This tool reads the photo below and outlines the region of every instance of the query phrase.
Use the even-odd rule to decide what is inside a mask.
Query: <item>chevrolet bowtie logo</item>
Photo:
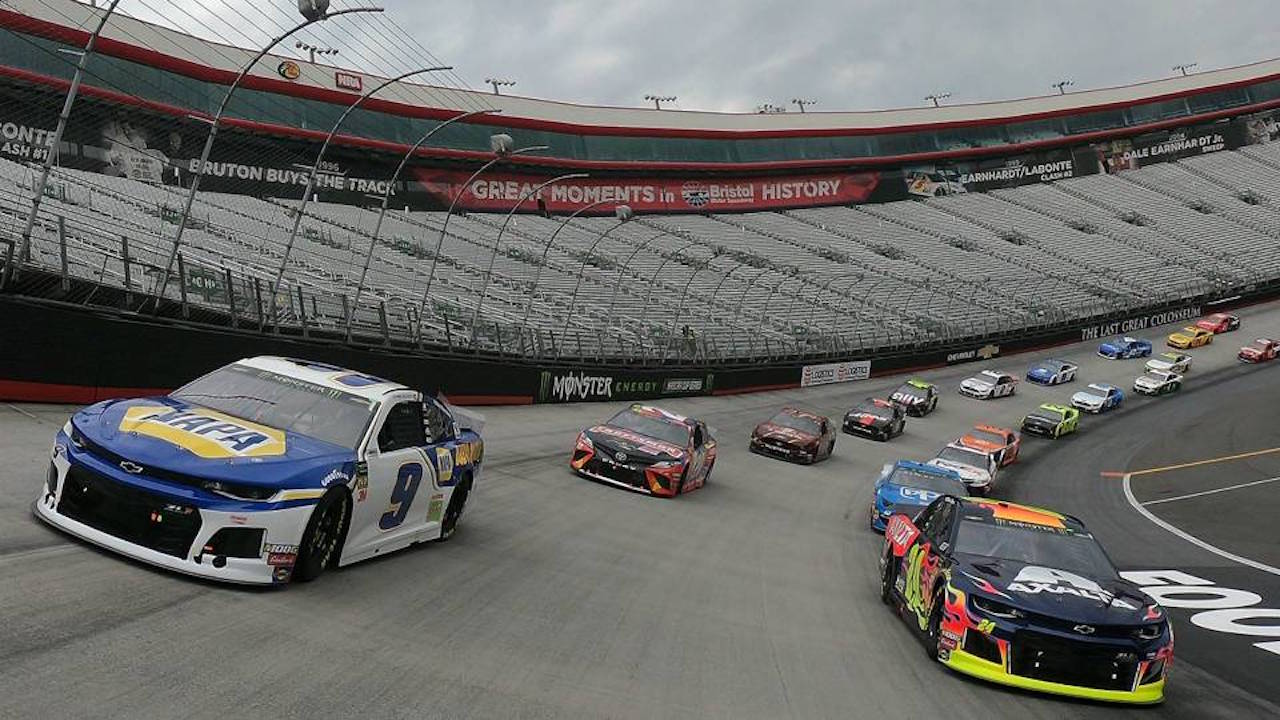
[[[1082,625],[1075,625],[1073,629],[1078,633],[1086,635],[1090,635],[1096,632],[1096,630],[1093,626],[1081,624]]]
[[[978,357],[988,360],[998,355],[1000,351],[999,346],[991,344],[989,344],[979,349],[977,352]]]
[[[143,466],[137,464],[130,461],[123,461],[119,463],[119,467],[126,472],[132,474],[138,474],[142,473],[144,469]]]

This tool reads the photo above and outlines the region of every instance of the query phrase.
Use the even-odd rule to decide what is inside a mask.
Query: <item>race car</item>
[[[968,491],[959,475],[954,471],[905,460],[900,460],[892,464],[885,465],[873,486],[873,497],[870,509],[870,525],[873,530],[883,532],[888,519],[897,512],[912,517],[938,497],[945,495],[965,495]]]
[[[999,469],[995,454],[963,445],[957,442],[953,442],[944,447],[937,456],[926,463],[928,465],[956,472],[961,478],[971,494],[980,495],[988,495],[993,486]]]
[[[1185,353],[1165,352],[1158,356],[1147,361],[1145,368],[1148,370],[1155,370],[1166,371],[1183,374],[1190,370],[1193,359],[1191,355]]]
[[[1181,330],[1173,333],[1168,336],[1166,343],[1169,347],[1184,349],[1201,347],[1212,343],[1214,333],[1199,327],[1186,327]]]
[[[749,441],[749,451],[795,462],[811,464],[831,456],[834,449],[836,437],[834,427],[828,418],[803,410],[788,407],[781,410],[768,420],[756,426]]]
[[[878,398],[867,398],[846,413],[843,419],[842,429],[845,433],[859,435],[883,441],[889,440],[904,433],[906,419],[904,410],[890,401]]]
[[[1152,343],[1147,340],[1127,336],[1102,343],[1097,352],[1099,356],[1109,359],[1127,359],[1145,357],[1152,355]]]
[[[1122,579],[1098,542],[1079,519],[1047,510],[1000,501],[944,495],[914,517],[897,513],[889,519],[880,560],[880,593],[883,601],[923,640],[928,657],[962,674],[1033,691],[1115,703],[1154,704],[1163,700],[1167,675],[1173,660],[1173,632],[1166,612],[1137,586]]]
[[[1234,314],[1224,313],[1215,313],[1196,321],[1195,326],[1213,333],[1219,334],[1236,330],[1240,328],[1240,318]]]
[[[1021,426],[1023,432],[1055,439],[1073,433],[1077,430],[1080,417],[1080,411],[1074,407],[1051,403],[1044,403],[1023,418]]]
[[[1117,408],[1121,405],[1124,399],[1124,392],[1116,386],[1104,383],[1092,383],[1083,390],[1074,394],[1071,400],[1072,407],[1091,413],[1100,413]]]
[[[1056,359],[1046,359],[1033,365],[1027,370],[1026,378],[1033,383],[1044,385],[1054,385],[1074,381],[1078,370],[1077,365]]]
[[[1241,348],[1238,353],[1238,360],[1249,363],[1256,363],[1274,360],[1280,353],[1280,343],[1274,340],[1263,338],[1258,338],[1250,344]]]
[[[990,399],[1011,396],[1016,393],[1017,379],[1007,373],[988,369],[982,371],[975,376],[962,381],[959,390],[960,394],[979,399]]]
[[[983,424],[978,424],[954,442],[966,447],[982,451],[994,456],[999,467],[1005,467],[1016,462],[1020,451],[1021,439],[1019,434],[1009,429]]]
[[[937,408],[939,393],[937,386],[922,380],[913,378],[907,381],[891,394],[890,399],[894,404],[902,407],[908,415],[922,417],[931,413]]]
[[[581,476],[655,496],[672,497],[698,489],[708,482],[716,460],[717,443],[703,422],[651,406],[636,404],[615,414],[609,421],[580,431],[570,461],[570,468]]]
[[[56,435],[46,482],[34,507],[37,516],[58,528],[104,548],[166,569],[222,581],[263,585],[312,580],[328,568],[347,565],[425,541],[448,539],[455,531],[479,476],[483,453],[480,417],[452,408],[446,400],[383,379],[321,363],[278,357],[257,357],[238,361],[213,371],[166,396],[101,402],[77,412]]]
[[[1148,370],[1144,375],[1137,377],[1134,382],[1133,387],[1134,391],[1146,395],[1162,395],[1176,392],[1182,388],[1182,376],[1168,371]]]

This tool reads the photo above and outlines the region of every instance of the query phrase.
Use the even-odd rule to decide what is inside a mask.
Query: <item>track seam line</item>
[[[1120,473],[1114,472],[1103,472],[1103,476],[1114,477],[1122,475],[1126,477],[1144,475],[1212,464],[1243,459],[1280,452],[1280,447],[1272,448],[1190,462],[1179,464]]]
[[[1204,491],[1178,496],[1147,501],[1141,504],[1147,506],[1210,495],[1223,492],[1280,481],[1280,477],[1274,477],[1265,479]]]
[[[1223,558],[1280,577],[1280,568],[1273,567],[1257,561],[1234,554],[1216,547],[1188,533],[1161,519],[1145,508],[1134,496],[1131,487],[1131,482],[1132,473],[1126,473],[1123,478],[1123,489],[1127,500],[1134,509],[1156,525],[1182,539],[1204,550]]]

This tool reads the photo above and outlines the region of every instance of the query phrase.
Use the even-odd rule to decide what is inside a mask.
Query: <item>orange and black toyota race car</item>
[[[1035,691],[1109,702],[1148,704],[1162,702],[1167,673],[1173,656],[1173,634],[1164,610],[1135,585],[1121,578],[1104,550],[1078,519],[1055,512],[999,501],[944,495],[933,502],[913,519],[902,513],[889,518],[880,565],[882,598],[924,641],[928,657],[962,673],[985,680]]]
[[[811,464],[831,456],[835,446],[836,434],[833,423],[826,417],[800,409],[786,407],[754,429],[749,442],[749,451],[790,461]]]
[[[703,422],[651,406],[636,404],[618,413],[605,423],[585,429],[579,434],[570,462],[571,469],[583,476],[649,494],[670,497],[702,487],[708,480],[716,459],[716,442]]]

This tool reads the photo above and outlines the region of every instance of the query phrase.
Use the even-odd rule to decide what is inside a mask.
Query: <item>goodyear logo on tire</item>
[[[217,412],[200,408],[180,410],[162,406],[140,406],[128,408],[120,423],[118,430],[143,435],[166,441],[183,448],[202,458],[211,459],[278,456],[285,454],[286,446],[284,432]]]

